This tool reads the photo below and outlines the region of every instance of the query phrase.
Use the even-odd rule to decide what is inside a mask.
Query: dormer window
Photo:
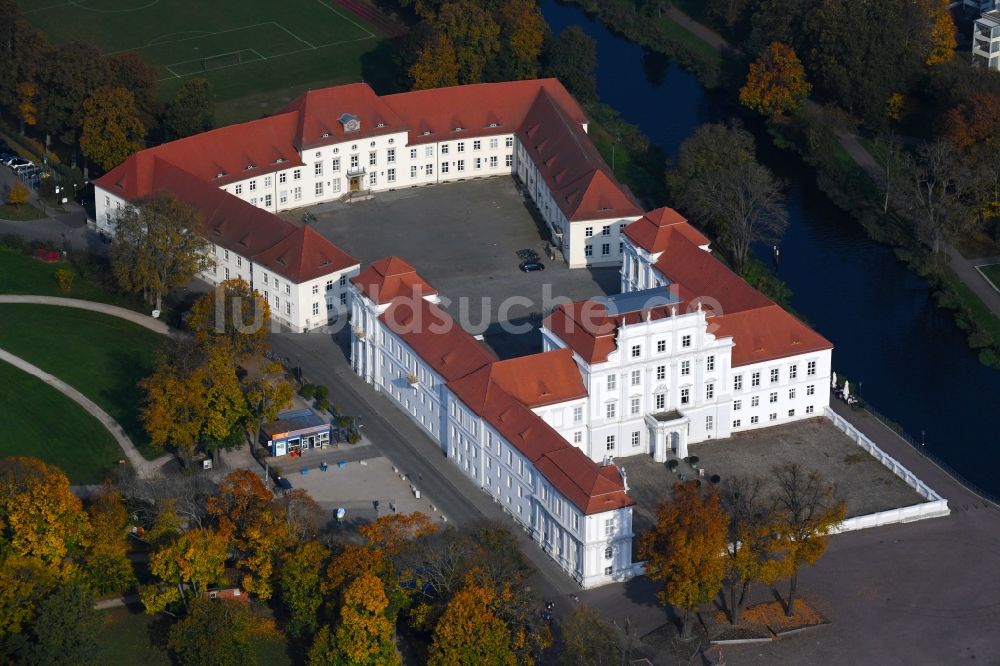
[[[254,169],[255,167],[255,165],[251,163],[252,164],[248,164],[245,168],[245,170],[249,171]]]
[[[498,124],[494,122],[495,123],[490,123],[489,126],[490,128],[494,128],[498,127]]]
[[[464,131],[465,128],[461,126],[457,126],[452,130],[457,132],[461,131]]]
[[[322,153],[318,151],[315,154],[315,158],[317,159],[321,159],[322,155]]]
[[[383,122],[379,122],[377,125],[378,128],[382,128],[386,127],[386,124]]]
[[[360,120],[358,116],[348,113],[343,113],[339,118],[339,120],[343,126],[345,132],[356,132],[360,130]]]
[[[433,133],[430,130],[426,130],[422,132],[422,136],[427,136]]]
[[[323,138],[328,138],[332,135],[328,132],[324,132],[321,136]]]
[[[276,164],[280,164],[285,162],[287,160],[286,159],[282,157],[279,157],[274,160],[275,165]]]
[[[222,178],[226,176],[227,175],[226,172],[222,171],[221,171],[217,173],[215,177],[218,178]]]

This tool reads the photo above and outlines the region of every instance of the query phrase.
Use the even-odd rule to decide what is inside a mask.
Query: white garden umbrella
[[[831,388],[836,389],[837,381],[837,376],[836,372],[833,372],[831,376]]]
[[[843,388],[843,398],[846,402],[848,400],[850,396],[849,387],[849,382],[845,380]]]

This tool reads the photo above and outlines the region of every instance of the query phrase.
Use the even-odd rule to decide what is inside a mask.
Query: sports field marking
[[[367,33],[368,37],[375,37],[375,34],[348,16],[338,11],[331,5],[326,3],[321,0],[316,0],[320,5],[328,9],[338,16],[342,18],[366,33]],[[347,40],[350,41],[361,41],[359,40]]]
[[[129,13],[149,8],[159,3],[161,0],[153,0],[141,6],[125,9],[100,9],[88,7],[78,0],[69,0],[68,4],[84,10],[99,13],[111,14],[122,13]]]
[[[175,78],[180,78],[193,74],[207,73],[219,70],[268,59],[254,49],[250,48],[235,51],[207,56],[200,58],[195,58],[166,65],[164,68],[171,72]],[[235,56],[237,61],[231,64],[223,64],[215,66],[210,69],[205,69],[204,65],[207,60],[220,59]],[[186,69],[182,66],[191,64],[192,63],[201,63],[203,68],[194,68],[188,72],[177,72],[175,68],[182,69]],[[249,60],[244,60],[241,54],[251,53],[256,57]]]
[[[281,24],[276,22],[272,23],[285,32],[293,38],[301,42],[311,49],[316,49],[317,47],[305,40],[301,38],[291,31],[286,28]]]
[[[72,2],[58,2],[54,4],[34,7],[30,9],[23,9],[22,13],[26,15],[28,14],[37,13],[54,9],[71,6]]]
[[[191,30],[189,31],[182,31],[161,35],[149,41],[144,48],[156,45],[162,40],[167,37],[172,37],[176,35],[191,35],[192,38],[215,34],[210,31]],[[161,43],[167,43],[171,41],[181,41],[179,40],[170,40],[168,39]],[[114,52],[118,54],[122,52]]]
[[[172,43],[179,43],[209,36],[213,36],[231,33],[263,26],[274,25],[274,21],[268,21],[234,28],[217,31],[198,31],[194,30],[169,33],[155,37],[144,45],[131,47],[124,49],[107,53],[110,56],[128,52],[137,51],[156,45]],[[188,34],[192,36],[177,39],[159,41],[161,38],[179,34]]]
[[[995,291],[1000,292],[1000,286],[992,279],[987,274],[983,269],[992,266],[1000,266],[998,263],[989,263],[973,266],[976,270],[983,278]]]

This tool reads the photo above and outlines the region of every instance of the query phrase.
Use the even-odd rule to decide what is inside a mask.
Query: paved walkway
[[[31,295],[0,295],[0,303],[20,303],[58,306],[75,308],[97,312],[124,319],[160,334],[167,335],[171,333],[170,327],[163,322],[141,313],[117,306],[93,301],[67,298]]]
[[[729,49],[735,50],[721,35],[695,20],[675,6],[671,5],[666,9],[666,13],[669,18],[719,52]]]
[[[0,348],[0,360],[8,363],[21,370],[38,378],[76,402],[105,426],[120,446],[140,478],[147,478],[157,475],[160,466],[170,459],[169,455],[149,461],[142,456],[117,421],[96,404],[77,390],[56,377],[32,364]]]

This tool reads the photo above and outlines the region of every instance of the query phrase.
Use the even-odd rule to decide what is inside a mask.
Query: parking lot
[[[554,262],[545,256],[544,224],[536,220],[511,177],[495,178],[412,188],[377,194],[373,200],[348,204],[338,202],[318,205],[308,209],[316,218],[312,225],[337,245],[361,260],[363,266],[386,255],[399,255],[410,263],[447,299],[446,308],[470,333],[481,333],[498,354],[503,358],[540,351],[541,343],[537,330],[540,316],[554,306],[556,297],[572,301],[619,291],[619,268],[568,269],[559,254]],[[535,249],[546,269],[526,274],[518,269],[517,249]],[[304,209],[287,212],[286,219],[299,223]],[[517,332],[505,331],[499,324],[504,321],[520,325]]]

